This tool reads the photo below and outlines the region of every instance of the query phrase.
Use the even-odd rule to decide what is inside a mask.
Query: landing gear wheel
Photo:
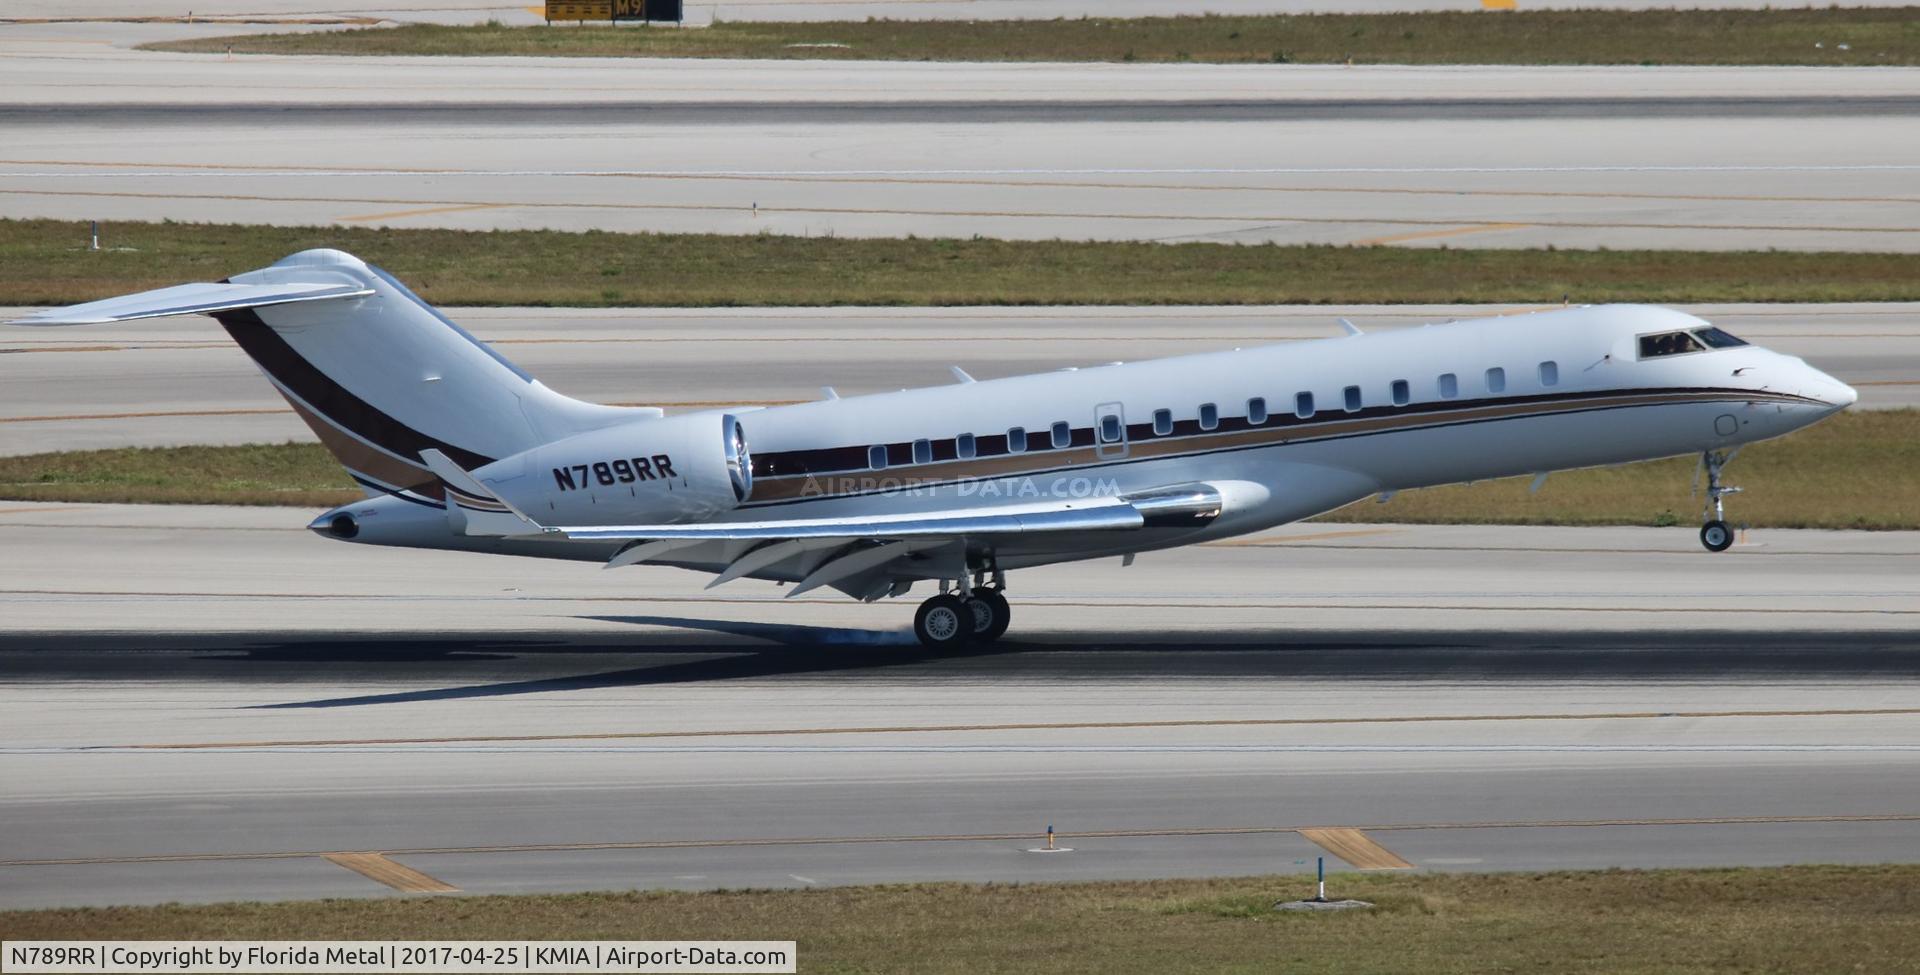
[[[1734,534],[1724,519],[1724,497],[1741,492],[1741,488],[1722,484],[1722,470],[1738,451],[1736,447],[1732,452],[1703,451],[1700,470],[1706,475],[1707,508],[1703,512],[1704,523],[1700,533],[1700,540],[1707,550],[1715,553],[1725,551],[1733,544]]]
[[[1712,520],[1705,523],[1700,532],[1700,539],[1704,547],[1711,552],[1723,552],[1733,544],[1735,534],[1725,521]]]
[[[968,642],[972,635],[973,613],[960,598],[949,594],[942,594],[931,597],[922,603],[915,616],[914,625],[915,635],[923,645],[935,649],[949,649],[961,646]]]
[[[1010,625],[1010,605],[1001,592],[996,589],[981,588],[974,590],[971,598],[965,601],[970,611],[973,625],[971,639],[978,643],[990,643],[1002,636]]]

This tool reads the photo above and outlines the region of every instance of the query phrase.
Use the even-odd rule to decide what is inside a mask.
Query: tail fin
[[[552,391],[429,306],[387,273],[342,251],[321,249],[297,253],[267,268],[235,276],[218,284],[186,285],[41,313],[17,324],[82,324],[202,312],[216,318],[367,492],[423,495],[438,502],[444,491],[421,452],[436,449],[469,471],[563,436],[661,414],[658,409],[609,407],[575,400]]]

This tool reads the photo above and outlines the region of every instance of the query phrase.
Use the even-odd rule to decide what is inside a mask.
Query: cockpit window
[[[1639,337],[1639,357],[1645,359],[1706,351],[1692,335],[1684,331],[1651,334]]]
[[[1717,327],[1709,327],[1695,330],[1693,334],[1708,347],[1716,349],[1746,346],[1747,342]]]

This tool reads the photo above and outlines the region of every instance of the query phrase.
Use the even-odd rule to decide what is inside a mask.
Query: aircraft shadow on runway
[[[415,640],[384,634],[238,634],[215,639],[177,635],[95,640],[0,634],[0,681],[171,679],[315,684],[368,679],[416,686],[406,690],[258,704],[257,708],[326,708],[511,696],[616,687],[745,680],[1062,680],[1241,679],[1294,683],[1324,681],[1427,681],[1442,685],[1490,682],[1908,680],[1920,677],[1920,632],[1790,633],[1651,631],[1570,633],[1350,631],[1158,631],[1072,642],[1055,635],[941,652],[925,650],[905,632],[667,616],[595,616],[590,620],[635,626],[630,637],[598,634],[474,633]],[[608,657],[627,665],[608,670],[592,664]],[[766,641],[765,645],[739,644],[731,636]]]

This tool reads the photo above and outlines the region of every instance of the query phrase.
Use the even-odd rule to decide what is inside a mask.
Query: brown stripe
[[[430,471],[395,457],[342,431],[328,420],[312,412],[292,397],[287,397],[290,407],[303,419],[333,456],[348,469],[395,488],[410,490],[437,499],[441,497],[441,483]]]
[[[1810,402],[1802,398],[1752,391],[1666,391],[1492,405],[1474,408],[1409,412],[1362,419],[1318,419],[1305,423],[1288,423],[1276,416],[1276,425],[1211,434],[1132,441],[1125,460],[1102,459],[1093,447],[1046,449],[974,460],[891,467],[884,470],[796,475],[757,475],[753,503],[822,497],[837,497],[968,480],[1047,472],[1068,473],[1078,468],[1313,440],[1374,434],[1423,427],[1545,416],[1561,413],[1687,402],[1739,399],[1796,403]],[[771,454],[768,462],[778,464],[783,454]]]

